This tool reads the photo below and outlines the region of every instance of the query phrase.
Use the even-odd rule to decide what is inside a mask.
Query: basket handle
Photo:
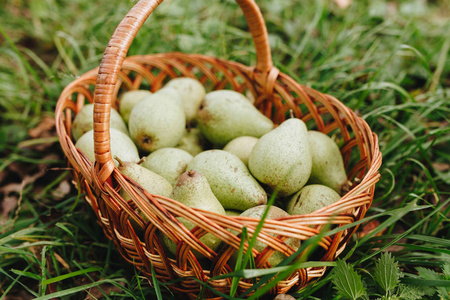
[[[110,150],[110,138],[109,127],[110,111],[115,85],[118,79],[118,74],[121,69],[128,50],[135,36],[145,21],[154,10],[163,0],[140,0],[129,12],[119,24],[109,42],[104,54],[98,70],[97,81],[94,93],[94,147],[97,176],[102,184],[110,177],[114,169],[114,164]],[[257,57],[256,70],[261,73],[266,74],[272,69],[273,65],[268,38],[267,29],[260,10],[254,0],[236,0],[243,12],[250,29],[256,50]]]

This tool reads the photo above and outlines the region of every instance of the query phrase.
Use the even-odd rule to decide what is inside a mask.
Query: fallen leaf
[[[53,252],[53,254],[58,262],[68,271],[71,272],[69,264],[56,252]]]
[[[374,220],[370,222],[363,225],[358,234],[358,237],[361,238],[369,234],[373,231],[379,226],[380,226],[380,222],[378,220]],[[387,229],[385,229],[375,235],[375,236],[379,236],[383,234],[383,232]]]
[[[44,116],[40,123],[34,128],[29,130],[28,133],[32,138],[44,137],[53,136],[53,130],[55,127],[56,122],[54,118],[48,116]]]
[[[68,179],[61,181],[59,185],[52,191],[52,196],[54,196],[56,198],[62,198],[71,192],[71,187],[72,187],[68,180]]]
[[[295,298],[293,296],[285,294],[280,294],[276,296],[273,300],[295,300]]]
[[[438,171],[443,172],[448,171],[450,168],[450,164],[444,163],[432,163],[433,168]]]
[[[5,185],[1,187],[0,188],[0,192],[6,195],[8,195],[13,192],[15,192],[20,193],[20,192],[22,189],[22,184],[18,183],[10,183]]]
[[[396,16],[396,15],[398,11],[398,4],[395,2],[389,2],[388,1],[386,10],[388,15],[392,17]]]
[[[353,0],[335,0],[336,5],[340,8],[344,9],[351,5],[352,1]]]
[[[2,223],[9,218],[10,213],[14,210],[17,205],[19,197],[16,195],[8,195],[4,197],[2,202],[1,203],[1,213],[0,224]]]

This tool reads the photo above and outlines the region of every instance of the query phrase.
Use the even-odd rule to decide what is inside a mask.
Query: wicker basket
[[[277,250],[289,256],[295,251],[283,242],[288,238],[305,240],[318,234],[323,227],[331,222],[333,228],[353,223],[363,218],[372,202],[375,184],[378,180],[381,157],[376,136],[362,119],[335,98],[299,84],[273,66],[267,32],[261,12],[253,0],[237,0],[244,13],[252,35],[257,55],[257,66],[247,66],[234,62],[198,54],[172,53],[125,57],[133,39],[144,22],[161,0],[141,0],[135,5],[118,26],[111,39],[99,67],[84,74],[68,85],[61,94],[56,107],[57,130],[62,148],[72,169],[74,183],[80,186],[108,238],[114,241],[122,256],[150,279],[152,265],[158,279],[165,282],[174,281],[172,289],[194,298],[201,292],[204,283],[223,293],[229,293],[231,279],[210,280],[211,277],[232,272],[227,261],[240,245],[240,238],[231,232],[241,232],[244,225],[250,234],[255,230],[259,220],[250,218],[223,216],[187,207],[171,199],[154,195],[120,173],[114,165],[110,152],[109,117],[110,106],[117,107],[117,94],[121,91],[141,88],[147,84],[153,92],[157,90],[171,78],[185,76],[197,78],[210,90],[226,88],[253,95],[255,106],[278,125],[291,113],[305,121],[309,128],[335,135],[342,142],[341,151],[346,167],[351,189],[337,202],[308,215],[300,215],[267,221],[257,238],[269,246],[260,253],[253,249],[253,254],[257,268],[271,268],[267,259]],[[74,145],[71,136],[71,126],[74,115],[88,102],[94,102],[94,120],[95,164],[91,163]],[[353,226],[321,239],[317,260],[332,261],[341,253],[358,226]],[[271,290],[272,295],[300,289],[313,280],[321,277],[325,271],[325,266],[297,270]],[[214,252],[199,241],[200,237],[209,232],[220,238],[224,245],[219,252]],[[166,254],[158,237],[162,233],[177,243],[177,254],[174,258]],[[176,217],[184,217],[198,226],[189,231],[177,221]],[[238,289],[239,294],[253,285],[252,280],[240,279]],[[192,253],[194,249],[204,256],[207,263],[198,261]],[[123,188],[132,198],[126,202],[118,193]],[[208,298],[221,298],[207,290],[202,296]]]

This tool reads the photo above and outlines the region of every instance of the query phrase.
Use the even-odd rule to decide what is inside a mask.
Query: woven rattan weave
[[[114,165],[110,152],[109,117],[110,106],[117,107],[117,96],[121,91],[147,88],[154,92],[172,78],[184,76],[196,78],[205,85],[207,91],[219,89],[231,89],[252,95],[258,109],[278,124],[291,114],[305,121],[308,127],[332,135],[339,141],[351,188],[339,201],[308,215],[299,215],[266,221],[257,239],[269,245],[262,253],[252,250],[257,268],[269,268],[268,258],[277,250],[289,256],[295,251],[283,242],[289,238],[304,240],[318,235],[322,229],[330,223],[333,229],[353,223],[363,218],[372,202],[375,184],[378,180],[381,161],[377,138],[364,121],[337,99],[300,84],[273,66],[266,27],[260,11],[253,0],[237,0],[244,13],[252,34],[257,56],[256,66],[248,66],[235,62],[199,54],[169,53],[126,57],[126,53],[139,29],[161,0],[141,0],[135,5],[118,26],[107,47],[99,68],[89,71],[72,82],[62,91],[56,107],[57,130],[62,148],[71,167],[74,182],[81,187],[107,237],[114,241],[122,256],[150,279],[152,265],[158,279],[165,282],[174,281],[172,289],[194,298],[201,292],[204,283],[223,293],[230,293],[231,278],[210,280],[214,276],[232,272],[227,260],[240,246],[240,237],[231,232],[241,232],[244,225],[251,236],[260,220],[250,218],[223,216],[187,207],[169,198],[161,197],[143,189],[132,180],[121,174]],[[71,136],[71,121],[83,105],[94,101],[94,136],[96,160],[93,165],[75,146]],[[358,226],[350,226],[345,230],[336,230],[334,234],[323,237],[315,254],[315,260],[332,261],[341,253]],[[287,279],[281,281],[270,291],[273,295],[298,289],[324,274],[325,266],[295,270]],[[199,237],[211,232],[224,242],[218,253],[213,251],[200,242]],[[165,252],[159,237],[163,233],[178,244],[177,254],[174,258]],[[237,293],[241,293],[253,285],[252,280],[240,279]],[[189,232],[176,218],[182,217],[198,225]],[[221,298],[207,289],[203,293],[203,298]],[[118,193],[123,188],[132,198],[126,202]],[[192,253],[193,248],[206,258],[200,262]]]

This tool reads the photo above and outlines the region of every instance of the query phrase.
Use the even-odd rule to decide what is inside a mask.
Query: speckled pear
[[[76,141],[85,133],[93,129],[93,114],[94,104],[90,103],[83,106],[83,108],[78,112],[73,121],[72,126],[72,135],[75,141]],[[126,126],[119,113],[113,108],[111,108],[110,115],[110,128],[113,128],[119,130],[128,135],[128,131]]]
[[[187,206],[212,212],[222,215],[225,215],[225,210],[212,191],[205,176],[194,170],[191,170],[180,175],[175,184],[171,196],[171,198],[180,202]],[[221,240],[212,234],[208,233],[200,238],[201,243],[202,242],[214,251],[219,247]],[[169,250],[174,254],[176,253],[176,244],[171,241],[168,237],[163,237],[163,240]],[[187,229],[191,230],[197,225],[181,217],[177,218],[185,225]],[[197,251],[194,251],[194,254],[199,257]]]
[[[139,102],[145,97],[152,94],[150,91],[146,90],[131,90],[125,92],[120,95],[119,100],[119,112],[123,120],[128,124],[130,114],[135,105]]]
[[[248,159],[253,148],[256,143],[259,139],[255,137],[249,136],[242,136],[234,139],[227,143],[223,149],[225,151],[227,151],[235,155],[240,158],[243,163],[247,166],[248,166]]]
[[[115,165],[118,166],[118,161],[113,157],[117,156],[122,158],[127,161],[138,162],[140,159],[137,147],[135,145],[129,136],[121,131],[110,127],[110,140],[111,154],[114,160]],[[92,129],[81,136],[76,143],[75,147],[81,150],[88,158],[91,162],[95,162],[94,143],[94,134]]]
[[[194,156],[198,154],[203,151],[206,146],[207,143],[203,135],[200,130],[201,129],[195,128],[187,128],[184,133],[177,146],[175,147],[184,150],[188,152],[192,155]]]
[[[191,122],[197,117],[197,112],[204,97],[206,93],[203,86],[197,79],[188,77],[180,77],[171,79],[164,87],[170,87],[175,89],[179,92],[185,113],[187,122]]]
[[[240,216],[246,217],[250,217],[260,219],[263,215],[266,209],[267,209],[267,205],[261,205],[249,209],[243,212]],[[285,217],[290,215],[287,212],[280,208],[272,205],[269,209],[266,219],[275,219]],[[281,252],[275,251],[268,260],[268,261],[273,268],[275,266],[288,257]],[[294,250],[296,250],[300,247],[301,241],[293,238],[288,238],[285,243],[289,246]],[[256,241],[254,248],[260,252],[264,250],[268,245],[260,241]]]
[[[251,207],[267,203],[267,195],[264,190],[254,178],[253,178],[244,164],[238,157],[231,153],[221,150],[207,150],[195,156],[188,165],[186,170],[196,170],[206,177],[213,192],[225,209],[231,209],[243,211]]]
[[[156,91],[155,94],[162,95],[164,94],[165,95],[171,98],[177,102],[180,106],[183,106],[181,96],[178,90],[177,90],[173,87],[166,86]]]
[[[151,194],[153,194],[168,197],[171,195],[173,189],[171,184],[167,180],[161,176],[134,162],[122,161],[119,156],[115,158],[119,160],[118,168],[121,173],[129,177],[138,183],[142,187],[146,190]],[[122,189],[121,194],[126,200],[130,198]]]
[[[159,149],[153,152],[145,158],[141,165],[146,168],[160,175],[166,179],[171,185],[174,185],[178,177],[184,172],[186,168],[188,163],[192,160],[193,156],[189,153],[181,149],[173,148],[169,147]]]
[[[138,147],[145,152],[151,152],[161,148],[170,147],[175,147],[179,142],[184,133],[186,121],[184,111],[177,101],[167,95],[154,93],[154,94],[147,96],[141,101],[137,103],[131,112],[129,123],[129,129],[130,135]]]
[[[221,148],[234,138],[241,136],[250,136],[259,137],[273,129],[273,122],[259,111],[243,94],[230,90],[218,90],[207,93],[197,114],[198,125],[205,137],[215,145]]]
[[[291,215],[308,214],[313,212],[319,209],[329,205],[337,201],[341,198],[337,192],[330,188],[324,185],[318,184],[305,185],[300,191],[299,191],[291,197],[288,203],[286,208],[287,212]]]
[[[249,168],[252,174],[261,182],[270,187],[272,191],[278,190],[278,196],[288,196],[300,190],[306,183],[310,175],[312,164],[311,149],[309,143],[306,125],[302,120],[296,118],[292,118],[285,121],[273,130],[261,137],[254,147],[249,157]]]
[[[308,133],[310,144],[312,151],[312,169],[308,184],[314,184],[314,183],[326,185],[339,193],[344,192],[348,188],[347,181],[347,177],[342,156],[336,142],[327,135],[321,132],[310,130]]]

